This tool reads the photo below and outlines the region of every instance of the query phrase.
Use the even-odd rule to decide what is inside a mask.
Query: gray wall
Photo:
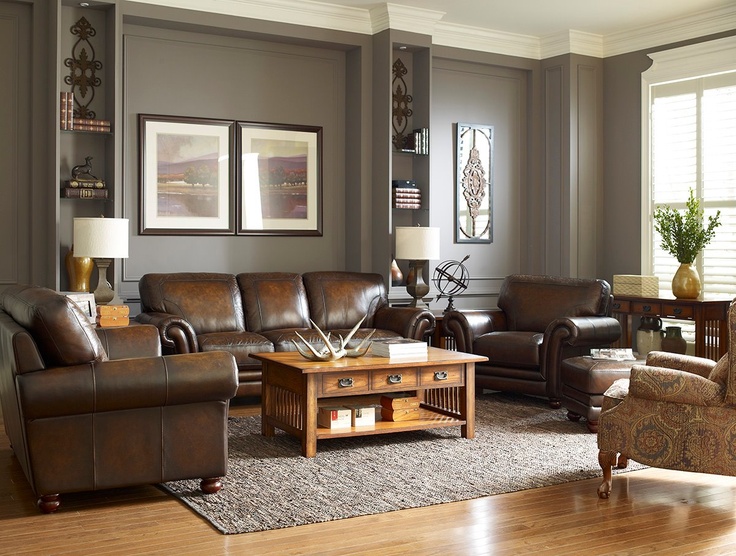
[[[131,218],[131,230],[138,230],[139,192],[137,118],[140,113],[319,126],[323,127],[323,237],[203,236],[165,236],[133,235],[124,278],[137,291],[137,281],[145,272],[214,270],[224,272],[265,271],[296,271],[343,268],[345,264],[345,143],[345,54],[340,51],[152,28],[131,25],[124,28],[124,55],[125,179],[125,215]]]

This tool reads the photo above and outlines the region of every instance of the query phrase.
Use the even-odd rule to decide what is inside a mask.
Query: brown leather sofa
[[[6,434],[29,482],[38,497],[38,508],[47,513],[59,508],[59,494],[195,478],[202,479],[200,486],[205,493],[217,492],[227,469],[227,415],[229,402],[237,388],[236,366],[231,354],[220,353],[162,356],[158,331],[151,325],[96,329],[76,305],[66,297],[48,289],[31,286],[13,286],[0,293],[0,397]]]
[[[561,393],[560,367],[563,359],[590,353],[590,349],[608,346],[620,338],[621,330],[619,322],[611,316],[612,296],[609,284],[605,280],[579,279],[550,276],[512,275],[505,278],[500,290],[497,309],[470,311],[451,311],[443,317],[444,332],[455,337],[457,350],[489,357],[488,362],[476,364],[476,384],[478,388],[521,393],[549,398],[551,407],[560,407]]]
[[[389,307],[385,282],[380,274],[330,271],[299,274],[282,272],[229,274],[217,273],[175,273],[145,274],[140,281],[141,313],[136,317],[139,322],[153,324],[159,329],[163,347],[173,353],[195,353],[199,351],[226,350],[233,354],[237,360],[239,383],[237,396],[261,395],[261,363],[249,356],[254,352],[295,351],[292,340],[297,340],[296,331],[312,344],[321,343],[320,337],[310,323],[310,319],[324,332],[345,337],[361,318],[365,319],[349,345],[354,346],[375,328],[374,339],[403,337],[421,339],[434,330],[435,318],[428,310],[406,307]]]

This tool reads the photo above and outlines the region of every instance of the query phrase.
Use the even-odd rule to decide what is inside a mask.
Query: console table
[[[706,301],[698,299],[690,300],[682,299],[652,298],[618,295],[614,295],[612,314],[621,323],[622,331],[621,343],[626,347],[632,347],[632,316],[657,316],[661,318],[670,318],[695,321],[695,355],[717,360],[728,351],[728,322],[727,315],[729,306],[732,300],[722,300]]]

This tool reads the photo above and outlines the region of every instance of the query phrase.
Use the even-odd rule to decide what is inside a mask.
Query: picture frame
[[[490,125],[457,123],[456,136],[455,243],[493,243],[493,156],[494,128]]]
[[[237,234],[246,235],[322,236],[322,127],[237,121],[238,150],[238,190]]]
[[[67,297],[77,305],[92,324],[96,324],[97,310],[96,301],[93,293],[64,291],[66,292],[60,292]]]
[[[234,121],[174,116],[139,114],[140,185],[139,196],[139,230],[141,235],[226,235],[235,233],[234,187],[235,179],[233,168],[234,152]]]

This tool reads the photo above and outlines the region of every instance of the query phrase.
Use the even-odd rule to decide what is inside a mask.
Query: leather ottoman
[[[566,359],[561,362],[562,404],[568,411],[567,418],[573,421],[577,421],[582,417],[586,417],[588,429],[595,434],[598,430],[598,421],[605,391],[617,380],[623,378],[629,378],[631,367],[635,364],[644,364],[644,359],[624,361],[594,359],[589,356],[580,356]]]

